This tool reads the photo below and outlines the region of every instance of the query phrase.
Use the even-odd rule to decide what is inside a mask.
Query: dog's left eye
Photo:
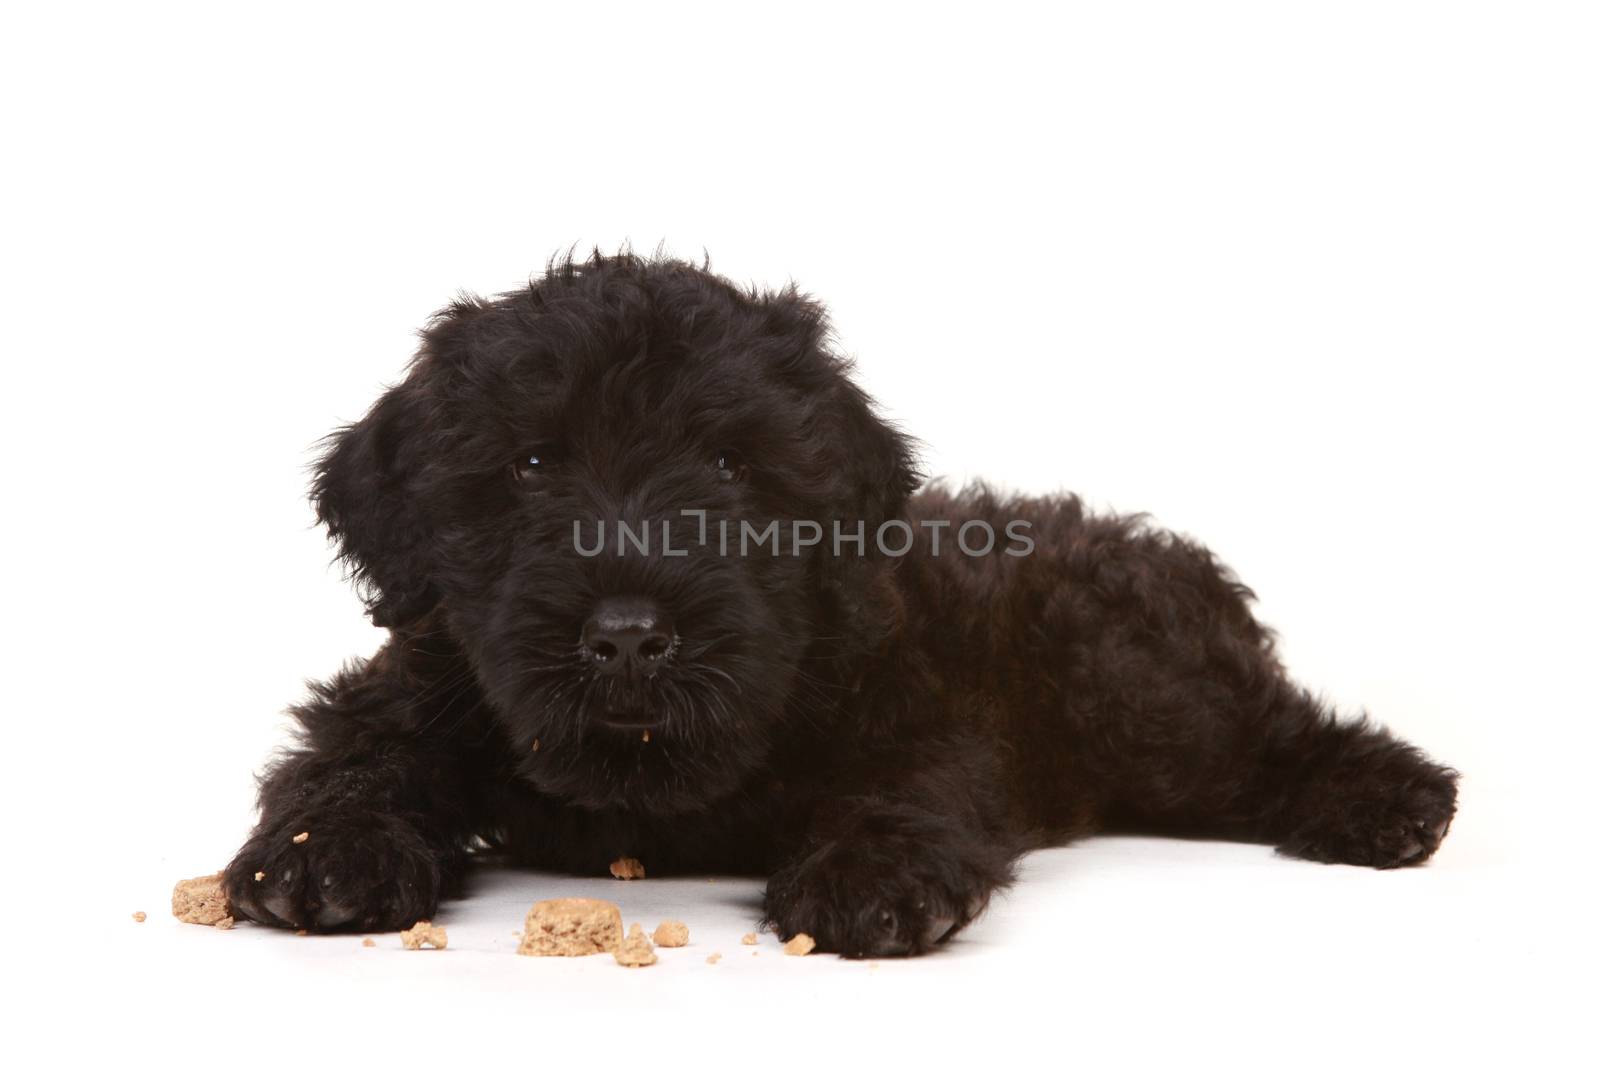
[[[731,449],[722,449],[715,453],[714,460],[714,467],[720,479],[726,482],[735,482],[743,479],[747,471],[747,465],[740,454]]]

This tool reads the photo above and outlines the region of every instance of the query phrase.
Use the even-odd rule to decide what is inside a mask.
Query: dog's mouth
[[[595,722],[602,727],[620,731],[647,731],[660,728],[664,722],[664,718],[657,716],[648,717],[638,716],[617,716],[606,715],[596,717]]]
[[[769,651],[758,635],[743,634],[683,643],[678,654],[654,672],[598,672],[592,663],[572,652],[495,663],[504,696],[495,693],[498,712],[505,720],[522,775],[544,794],[562,797],[591,811],[627,806],[661,813],[700,810],[712,800],[731,793],[766,756],[772,738],[768,723],[780,723],[795,665]]]
[[[586,718],[591,725],[603,732],[636,733],[662,729],[668,724],[674,699],[681,701],[686,697],[669,681],[660,678],[642,679],[597,678],[585,695]]]

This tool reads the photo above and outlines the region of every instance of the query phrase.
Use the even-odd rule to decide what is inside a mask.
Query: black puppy
[[[429,916],[459,886],[468,855],[486,845],[521,863],[602,876],[613,859],[637,856],[652,874],[713,870],[767,874],[766,919],[784,937],[807,931],[823,948],[852,955],[922,953],[975,918],[1025,850],[1113,825],[1258,840],[1307,859],[1385,867],[1421,862],[1436,849],[1455,811],[1455,774],[1366,722],[1340,721],[1287,678],[1241,584],[1203,548],[1129,518],[1086,516],[1075,497],[1035,499],[917,489],[910,442],[881,421],[829,346],[823,308],[794,292],[748,293],[688,263],[601,256],[559,264],[525,291],[449,306],[430,324],[409,374],[365,418],[335,435],[319,465],[312,499],[391,640],[296,708],[304,743],[265,774],[260,825],[226,871],[234,907],[259,921],[320,931],[392,929]]]

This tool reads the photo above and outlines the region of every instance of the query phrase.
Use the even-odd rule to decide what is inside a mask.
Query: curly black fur
[[[1116,825],[1269,842],[1297,857],[1386,868],[1422,861],[1436,849],[1455,811],[1455,774],[1366,721],[1341,721],[1285,676],[1245,588],[1203,548],[1132,518],[1087,515],[1074,497],[1037,499],[917,488],[911,442],[881,421],[829,346],[823,308],[794,291],[746,292],[688,263],[600,256],[558,263],[525,291],[453,304],[431,321],[410,372],[364,419],[334,435],[318,468],[312,499],[390,642],[315,691],[297,712],[304,743],[265,774],[260,825],[227,870],[227,889],[239,910],[259,921],[320,931],[392,929],[429,916],[461,883],[469,854],[487,844],[519,862],[598,875],[618,856],[638,856],[652,874],[716,869],[769,875],[766,920],[784,937],[805,930],[825,948],[852,955],[923,953],[975,918],[1025,850]],[[698,545],[684,509],[702,509],[709,520],[911,521],[1028,520],[1037,550],[1025,556],[932,550],[925,537],[904,557],[796,546],[741,557]],[[672,618],[674,637],[654,672],[603,673],[580,637],[600,598],[624,594],[651,596]],[[668,522],[684,556],[575,552],[573,522]]]

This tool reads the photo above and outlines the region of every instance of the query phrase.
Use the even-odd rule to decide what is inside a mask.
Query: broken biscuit
[[[232,918],[222,886],[222,872],[216,874],[179,881],[174,888],[171,904],[174,917],[185,923],[226,927],[232,925]]]
[[[410,930],[401,931],[400,935],[403,946],[408,950],[420,950],[426,945],[441,950],[446,948],[448,941],[447,932],[444,927],[436,927],[429,920],[418,921]]]
[[[650,941],[644,934],[639,923],[634,923],[628,935],[613,953],[614,957],[619,964],[630,967],[639,967],[653,965],[658,961]]]
[[[687,926],[681,922],[674,920],[670,920],[660,923],[653,934],[652,939],[657,946],[669,948],[681,947],[687,944],[689,940],[689,932]]]
[[[583,898],[565,898],[537,902],[527,915],[518,954],[532,956],[580,956],[617,951],[622,941],[622,924],[618,905],[608,901]]]
[[[816,946],[815,940],[810,936],[802,932],[797,934],[791,939],[784,943],[784,951],[787,956],[804,956],[812,952]]]
[[[638,859],[630,857],[621,857],[611,863],[609,867],[610,874],[619,879],[628,880],[642,879],[646,877],[645,869],[643,865]]]

